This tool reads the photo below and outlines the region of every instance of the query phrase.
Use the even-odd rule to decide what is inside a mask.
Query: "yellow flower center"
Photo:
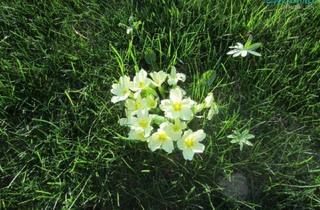
[[[138,139],[143,140],[144,138],[144,132],[139,132],[137,135]]]
[[[172,126],[173,131],[177,132],[180,131],[180,126],[178,125],[173,125],[173,128]]]
[[[145,83],[142,81],[141,81],[138,83],[138,87],[142,89],[143,87],[144,89]]]
[[[140,109],[142,105],[141,101],[136,101],[134,105],[135,109],[136,110]]]
[[[122,91],[122,95],[126,95],[129,91],[129,89],[128,88],[124,88]]]
[[[168,139],[168,135],[164,132],[162,131],[158,133],[158,139],[160,142],[164,142]]]
[[[149,100],[148,101],[148,107],[152,108],[156,106],[157,105],[156,100],[151,99]]]
[[[148,120],[146,119],[142,119],[138,121],[140,122],[139,123],[140,127],[145,128],[147,128],[149,124]]]
[[[191,137],[189,137],[185,139],[184,144],[187,148],[192,148],[195,144],[195,139]]]
[[[178,112],[182,110],[182,103],[180,102],[174,102],[173,105],[173,110],[176,112]]]

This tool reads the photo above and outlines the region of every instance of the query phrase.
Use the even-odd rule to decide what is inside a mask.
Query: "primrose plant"
[[[196,117],[203,117],[204,111],[208,109],[206,116],[210,120],[214,114],[218,113],[217,105],[214,101],[212,93],[209,93],[202,103],[198,103],[187,96],[187,93],[177,84],[180,82],[185,82],[186,78],[185,74],[177,72],[175,67],[171,67],[171,71],[169,74],[163,71],[149,73],[142,69],[136,73],[132,81],[128,76],[121,76],[118,83],[112,85],[111,93],[114,95],[110,101],[114,103],[123,102],[126,115],[126,117],[119,120],[119,124],[130,128],[128,135],[128,139],[136,140],[146,142],[150,150],[153,151],[161,149],[170,154],[177,147],[182,153],[185,160],[192,160],[195,153],[202,153],[206,146],[201,142],[206,138],[206,134],[203,129],[193,130],[188,127],[189,123]]]
[[[226,137],[232,139],[231,142],[231,143],[235,144],[239,144],[240,146],[240,151],[242,151],[243,147],[243,145],[253,146],[253,145],[249,140],[254,138],[256,137],[252,134],[250,134],[248,129],[246,129],[242,132],[241,132],[238,130],[234,130],[232,131],[234,132]]]

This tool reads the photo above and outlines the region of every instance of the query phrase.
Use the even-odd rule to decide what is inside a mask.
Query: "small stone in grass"
[[[248,198],[249,192],[248,182],[246,177],[240,173],[236,173],[232,175],[231,174],[231,179],[229,180],[225,178],[219,181],[219,186],[223,188],[223,190],[222,192],[227,196],[240,200],[244,200]]]

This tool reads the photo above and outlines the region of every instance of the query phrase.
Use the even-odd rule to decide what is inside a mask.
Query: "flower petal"
[[[183,96],[183,94],[182,90],[178,87],[173,89],[170,91],[170,100],[175,101],[181,101]]]
[[[205,147],[204,145],[200,143],[196,143],[194,147],[193,146],[193,151],[196,153],[202,153],[204,151]]]
[[[201,130],[198,130],[195,132],[194,133],[195,136],[199,142],[203,140],[204,138],[205,140],[206,135],[204,131],[202,130],[204,129],[199,129]]]
[[[239,42],[235,43],[237,44],[237,47],[242,48],[243,48],[243,44]]]
[[[179,139],[177,142],[177,147],[181,150],[185,149],[184,148],[183,145],[184,140],[183,139]]]
[[[172,152],[174,148],[173,141],[172,140],[168,140],[162,144],[162,148],[168,153],[171,153]]]
[[[248,51],[246,50],[242,50],[241,52],[241,56],[244,57],[246,57],[248,53]]]
[[[192,160],[193,159],[194,153],[191,149],[187,149],[183,150],[183,156],[185,160]]]
[[[154,151],[160,148],[161,144],[161,142],[160,142],[156,140],[155,141],[152,137],[149,139],[148,146],[151,151]]]
[[[236,57],[240,55],[241,53],[241,51],[236,52],[234,55],[233,53],[233,57]]]
[[[248,50],[249,53],[256,56],[261,56],[261,54],[252,50]]]
[[[231,55],[239,51],[240,50],[235,49],[233,50],[232,50],[228,52],[227,51],[227,55]]]
[[[193,117],[193,113],[191,109],[189,108],[185,108],[187,109],[183,109],[181,113],[181,119],[184,120],[191,120]]]
[[[180,79],[183,83],[186,79],[186,75],[182,73],[177,73],[177,77],[179,81]]]

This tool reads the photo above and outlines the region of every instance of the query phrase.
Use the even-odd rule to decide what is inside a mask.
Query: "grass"
[[[20,208],[77,209],[299,209],[320,209],[320,149],[319,145],[320,131],[320,77],[320,4],[306,5],[267,5],[262,1],[245,0],[237,1],[228,0],[144,1],[84,1],[80,0],[64,1],[1,1],[0,8],[0,209]],[[187,88],[196,100],[201,99],[212,90],[221,110],[212,122],[201,122],[208,134],[205,152],[190,162],[184,161],[179,152],[169,155],[161,151],[151,153],[145,144],[123,141],[118,137],[126,135],[128,131],[115,123],[123,114],[120,107],[111,103],[110,85],[123,73],[132,75],[138,68],[143,67],[148,71],[165,69],[174,64],[178,70],[188,75]],[[235,173],[242,173],[249,181],[250,196],[244,200],[233,198],[224,194],[218,184],[220,180]],[[244,43],[250,33],[254,36],[254,42],[263,42],[262,57],[234,58],[225,55],[229,46],[239,41]],[[253,147],[245,147],[242,152],[225,137],[235,129],[248,129],[256,136]],[[119,23],[127,24],[131,15],[143,23],[131,38]],[[202,74],[209,70],[215,73],[215,80],[208,86],[197,83]],[[157,64],[149,65],[147,52],[155,52]]]

